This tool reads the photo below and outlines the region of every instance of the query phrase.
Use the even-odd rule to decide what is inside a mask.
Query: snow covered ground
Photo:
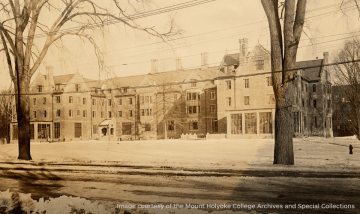
[[[204,168],[230,168],[234,169],[248,167],[267,167],[272,166],[274,144],[273,139],[242,139],[236,140],[223,139],[219,140],[176,140],[130,141],[113,142],[97,141],[80,141],[49,143],[32,143],[31,148],[31,153],[32,157],[35,162],[86,162],[108,164],[115,163],[125,165],[158,166],[172,166]],[[312,138],[294,139],[295,166],[300,167],[307,167],[312,166],[337,168],[356,167],[360,167],[360,146],[359,141],[353,138],[339,138],[327,139],[314,137]],[[8,144],[4,145],[0,145],[0,161],[17,161],[18,148],[16,144]],[[352,144],[354,148],[354,155],[349,155],[348,144]]]

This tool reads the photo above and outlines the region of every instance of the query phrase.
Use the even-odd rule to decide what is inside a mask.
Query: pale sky
[[[125,28],[120,24],[111,24],[104,36],[100,35],[96,38],[100,48],[105,56],[104,61],[111,71],[110,76],[126,76],[144,74],[151,72],[150,60],[157,58],[159,62],[159,70],[164,71],[175,70],[175,58],[182,58],[183,69],[199,67],[201,62],[200,56],[202,52],[208,52],[208,61],[211,66],[218,66],[225,53],[237,53],[239,48],[239,39],[248,37],[249,45],[249,52],[258,43],[270,50],[269,32],[265,15],[260,0],[218,0],[169,13],[149,17],[137,20],[141,26],[152,27],[163,33],[166,28],[169,17],[173,17],[176,23],[184,32],[182,39],[178,39],[168,44],[161,43],[159,39],[129,28]],[[323,52],[330,52],[330,60],[341,47],[346,38],[354,36],[354,32],[360,33],[360,18],[353,3],[342,6],[347,15],[339,10],[341,0],[308,0],[305,26],[298,51],[298,61],[317,59],[315,57],[323,58]],[[52,46],[38,72],[45,73],[45,65],[54,66],[54,75],[60,75],[78,72],[88,79],[99,79],[99,68],[93,48],[88,41],[84,43],[74,37],[64,38],[64,46],[60,51],[56,46]],[[9,85],[10,81],[5,57],[1,55],[0,73],[2,77],[0,81],[0,86],[4,87]],[[191,0],[155,0],[156,4],[147,9],[152,10],[190,1]],[[107,78],[105,73],[101,73],[101,79]],[[41,45],[41,39],[37,42]]]

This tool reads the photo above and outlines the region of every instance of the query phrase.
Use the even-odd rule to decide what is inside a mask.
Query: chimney
[[[324,52],[323,55],[324,63],[322,64],[326,64],[325,65],[329,63],[329,53],[328,52]]]
[[[246,57],[246,56],[248,52],[248,39],[246,38],[241,39],[239,40],[240,48],[240,57]]]
[[[182,70],[182,59],[181,58],[177,58],[175,59],[176,63],[176,70]]]
[[[202,54],[201,52],[201,70],[206,70],[208,67],[208,54],[207,52],[203,52]]]
[[[46,66],[46,78],[47,86],[50,86],[48,87],[54,86],[53,71],[53,66]]]
[[[152,73],[155,74],[153,73],[158,73],[158,59],[151,59],[151,73]]]

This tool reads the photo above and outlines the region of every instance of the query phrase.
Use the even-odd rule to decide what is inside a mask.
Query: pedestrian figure
[[[353,154],[353,150],[352,152],[353,148],[353,147],[350,143],[349,148],[349,154]]]

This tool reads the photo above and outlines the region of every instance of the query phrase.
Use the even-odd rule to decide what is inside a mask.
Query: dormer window
[[[58,91],[60,90],[60,84],[56,84],[55,86],[55,90]]]
[[[80,91],[80,84],[75,84],[75,91]]]
[[[38,85],[37,88],[38,92],[42,92],[43,86],[42,85]]]
[[[264,70],[264,60],[256,60],[256,70]]]
[[[196,87],[197,80],[196,79],[192,79],[191,82],[191,87]]]

